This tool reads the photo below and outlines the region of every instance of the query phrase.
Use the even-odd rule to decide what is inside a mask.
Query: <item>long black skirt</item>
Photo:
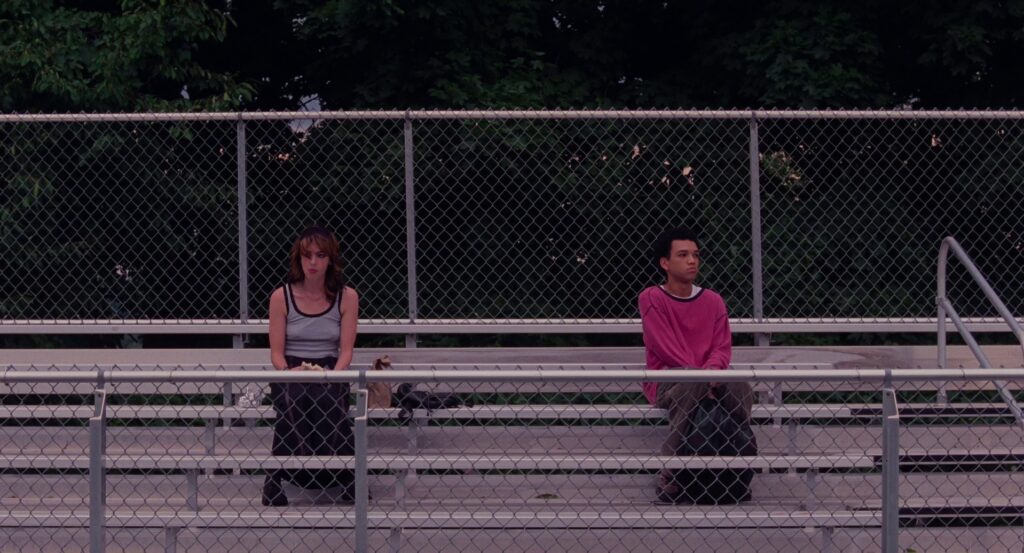
[[[271,398],[276,413],[272,454],[284,456],[351,456],[355,453],[351,419],[348,415],[349,407],[349,383],[273,383],[270,388]],[[308,469],[298,470],[286,469],[274,471],[270,477],[280,480],[287,480],[300,487],[308,489],[323,489],[344,486],[346,494],[354,496],[354,470]],[[306,359],[288,356],[286,360],[289,367],[295,367],[304,362],[315,363],[328,369],[332,369],[338,358]]]

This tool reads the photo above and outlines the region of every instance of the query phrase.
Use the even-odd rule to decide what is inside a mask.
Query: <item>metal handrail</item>
[[[608,119],[639,120],[688,120],[697,119],[742,120],[758,119],[765,120],[814,119],[824,118],[858,120],[931,120],[946,119],[991,120],[999,119],[1018,120],[1024,119],[1024,112],[1017,110],[766,110],[762,109],[654,110],[605,110],[578,109],[574,110],[358,110],[336,111],[209,112],[111,113],[0,113],[0,124],[15,123],[97,122],[224,121],[310,120],[435,120],[439,119],[494,120],[536,119],[541,120],[597,120]]]
[[[989,360],[946,296],[946,277],[949,252],[952,251],[959,261],[965,266],[977,285],[981,288],[987,298],[1010,328],[1019,342],[1024,354],[1024,331],[1005,305],[965,251],[954,237],[948,235],[940,244],[937,269],[937,292],[936,296],[937,314],[938,366],[945,369],[947,362],[946,325],[947,314],[974,355],[983,368],[993,368]],[[1024,430],[1024,414],[1003,381],[993,380],[1001,396],[1013,413],[1020,426]]]
[[[406,382],[429,383],[452,382],[562,383],[567,382],[705,382],[712,380],[719,382],[848,382],[881,383],[890,378],[896,383],[937,381],[960,382],[996,379],[1000,377],[1024,382],[1024,367],[1000,368],[976,368],[816,369],[807,368],[733,369],[718,371],[684,370],[610,370],[598,369],[562,370],[553,365],[547,369],[449,370],[405,370],[365,371],[365,382]],[[157,371],[110,370],[104,373],[103,382],[110,384],[229,382],[283,382],[358,383],[361,377],[359,370],[325,371],[224,370],[220,371],[167,370]],[[12,367],[0,374],[0,385],[24,384],[100,382],[98,371],[41,371]]]
[[[425,319],[360,319],[358,331],[362,334],[408,335],[447,334],[640,334],[643,328],[639,319],[562,318],[556,319]],[[187,335],[219,335],[234,334],[267,335],[268,319],[249,319],[245,322],[227,319],[1,319],[0,335],[43,335],[154,334]],[[842,333],[865,332],[902,333],[933,333],[937,320],[933,317],[765,317],[758,319],[747,317],[731,317],[729,321],[732,334],[781,333]],[[1005,323],[1000,317],[969,317],[962,320],[974,332],[1005,332]]]

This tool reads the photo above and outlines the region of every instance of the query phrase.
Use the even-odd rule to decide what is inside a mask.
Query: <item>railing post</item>
[[[944,305],[944,291],[941,295],[937,295],[936,301],[937,305],[937,338],[938,360],[938,368],[947,368],[947,344],[946,321],[947,314]],[[937,392],[937,402],[941,404],[948,405],[949,401],[946,385],[947,384],[943,383],[939,385]],[[940,286],[945,289],[944,283]]]
[[[239,319],[242,324],[246,323],[248,319],[248,245],[247,210],[247,176],[246,153],[246,124],[239,114],[236,126],[237,181],[238,217],[238,254]],[[237,349],[244,347],[244,334],[238,334],[233,337],[233,347]]]
[[[758,322],[763,322],[764,313],[763,304],[762,234],[761,221],[760,178],[759,147],[759,123],[755,115],[752,111],[750,122],[749,163],[750,177],[751,225],[752,255],[753,318]],[[755,345],[760,346],[768,346],[770,341],[768,333],[758,332],[755,336]]]
[[[940,247],[940,252],[937,267],[937,283],[936,294],[937,316],[937,336],[938,368],[947,368],[947,344],[946,321],[947,314],[944,304],[946,293],[946,276],[947,258],[944,248]],[[945,383],[941,383],[937,392],[937,402],[943,404],[948,404],[948,396]]]
[[[97,386],[94,392],[94,414],[89,421],[89,435],[90,439],[89,456],[89,467],[90,553],[104,553],[105,549],[105,422],[106,395],[104,373],[101,367],[97,372]]]
[[[947,298],[941,298],[941,302],[944,309],[970,350],[975,356],[982,368],[993,368],[992,364],[952,305]],[[1024,414],[1015,399],[1012,391],[1007,388],[1005,380],[991,380],[998,392],[1019,425],[1024,429]]]
[[[415,324],[418,317],[416,265],[417,261],[416,250],[416,229],[414,171],[414,149],[412,119],[408,109],[404,119],[404,171],[405,193],[406,237],[408,292],[408,316],[410,323]],[[415,332],[406,334],[405,342],[406,348],[415,348],[417,344],[417,336]]]
[[[882,553],[898,553],[899,514],[899,417],[897,401],[892,379],[891,369],[886,369],[886,373],[883,390],[882,480]]]
[[[368,549],[368,486],[367,463],[368,450],[367,445],[368,393],[365,368],[360,368],[356,391],[357,404],[354,428],[355,450],[355,510],[356,540],[355,549],[356,553],[365,553]]]
[[[946,270],[948,254],[951,250],[967,270],[975,282],[982,290],[986,297],[1010,328],[1024,352],[1024,330],[958,242],[951,236],[947,236],[940,245],[937,273],[937,289],[936,300],[942,316],[939,320],[940,345],[939,362],[945,364],[945,316],[949,317],[965,342],[983,368],[992,368],[991,363],[946,296]],[[1024,413],[1004,381],[994,380],[994,384],[1019,425],[1024,429]]]

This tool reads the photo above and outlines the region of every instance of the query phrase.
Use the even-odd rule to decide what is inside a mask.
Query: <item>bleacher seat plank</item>
[[[653,426],[469,426],[429,426],[416,429],[417,448],[420,453],[453,453],[496,454],[510,452],[529,454],[588,452],[599,454],[647,454],[657,452],[668,431],[665,425]],[[202,455],[207,453],[207,433],[212,431],[213,451],[269,455],[273,436],[271,427],[237,427],[209,429],[203,426],[183,427],[127,427],[107,428],[107,452],[111,455],[157,453]],[[759,425],[753,428],[761,454],[832,455],[853,452],[877,457],[881,455],[881,430],[875,426],[797,426],[792,434],[786,426]],[[979,427],[960,425],[917,425],[900,428],[900,438],[903,451],[940,458],[952,449],[965,450],[976,456],[984,455],[996,446],[1010,447],[1021,443],[1020,428],[1008,424]],[[0,453],[46,455],[87,454],[89,443],[88,427],[0,427]],[[371,453],[407,453],[409,446],[409,429],[405,427],[376,427],[368,431],[368,446]]]
[[[644,470],[695,468],[748,468],[760,470],[776,470],[822,468],[869,468],[874,466],[874,458],[866,455],[823,455],[728,457],[662,457],[650,455],[612,455],[590,454],[540,456],[517,454],[482,455],[468,454],[375,455],[371,453],[366,461],[369,470]],[[316,468],[335,469],[354,469],[356,460],[351,457],[283,456],[253,455],[109,455],[105,457],[105,467],[114,470],[237,470]],[[0,466],[15,469],[88,469],[89,456],[0,455]]]
[[[644,364],[644,351],[642,347],[553,347],[537,348],[521,347],[475,348],[357,348],[354,353],[353,364],[367,366],[380,355],[388,354],[395,364],[440,365],[444,364],[523,365],[591,364]],[[178,365],[185,366],[252,365],[269,364],[270,353],[268,348],[231,349],[227,348],[153,349],[13,349],[5,350],[3,364],[8,365],[73,365],[84,366],[100,364],[126,366],[141,364]],[[908,368],[934,365],[937,358],[936,346],[738,346],[733,348],[733,362],[737,364],[792,365],[806,364],[827,365],[838,368]],[[994,366],[1019,366],[1023,361],[1019,347],[1010,345],[985,345],[985,351]],[[948,362],[951,367],[977,367],[977,362],[967,346],[948,347]]]
[[[673,553],[702,553],[708,551],[728,551],[732,553],[760,553],[779,550],[781,544],[791,553],[822,553],[821,534],[801,528],[765,528],[743,529],[717,528],[695,529],[612,529],[592,528],[554,531],[548,528],[475,531],[454,529],[440,530],[403,530],[402,549],[419,553],[490,553],[494,551],[560,551],[566,553],[601,553],[627,551],[634,553],[665,553],[665,543],[673,543]],[[298,543],[304,553],[337,553],[351,550],[351,539],[341,532],[328,528],[291,531],[284,527],[242,533],[232,529],[189,530],[178,535],[178,551],[202,550],[206,553],[233,553],[238,551],[294,550]],[[1019,527],[900,528],[901,543],[917,551],[941,551],[951,553],[1019,553],[1024,542],[1024,530]],[[26,553],[88,550],[88,531],[84,528],[48,528],[41,533],[38,529],[9,527],[0,531],[0,540]],[[877,551],[879,547],[879,529],[850,527],[835,531],[831,538],[833,551]],[[147,542],[159,545],[164,538],[163,528],[137,528],[111,527],[107,529],[108,543],[116,544]],[[388,529],[369,531],[369,550],[388,551]]]
[[[610,404],[577,404],[527,405],[484,405],[427,411],[418,409],[413,411],[414,416],[421,419],[466,421],[490,419],[521,420],[663,420],[667,414],[665,410],[646,405]],[[108,405],[105,416],[109,419],[197,419],[272,420],[277,416],[272,407],[265,404],[254,407],[211,405]],[[788,404],[784,405],[754,404],[751,415],[754,420],[878,418],[883,414],[881,404]],[[1005,404],[985,402],[942,405],[919,403],[899,404],[901,417],[910,418],[988,416],[1013,416]],[[86,419],[94,416],[94,407],[90,405],[69,406],[63,405],[2,405],[0,409],[0,419]],[[399,419],[402,410],[395,408],[368,409],[369,418],[381,420]]]
[[[584,511],[580,512],[530,511],[503,511],[487,512],[456,510],[369,512],[368,519],[370,528],[411,528],[496,529],[554,527],[566,529],[607,528],[716,528],[724,526],[736,528],[877,527],[881,522],[881,513],[877,511],[814,512],[800,511],[767,511],[742,509],[689,511],[671,507],[661,509]],[[297,509],[286,510],[261,509],[245,512],[187,513],[171,510],[143,510],[109,513],[106,518],[107,525],[141,528],[145,527],[210,528],[353,528],[355,523],[355,512],[340,510],[302,512]],[[36,526],[89,525],[88,513],[74,513],[50,515],[14,511],[0,514],[0,527],[19,526],[29,522]]]

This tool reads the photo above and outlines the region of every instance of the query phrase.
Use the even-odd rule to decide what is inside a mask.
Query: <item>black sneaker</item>
[[[676,481],[674,471],[663,470],[658,473],[656,489],[656,498],[658,502],[676,504],[680,503],[682,492],[681,488]]]
[[[269,476],[265,480],[263,488],[262,499],[262,505],[278,507],[288,505],[288,499],[282,488],[280,481]]]

